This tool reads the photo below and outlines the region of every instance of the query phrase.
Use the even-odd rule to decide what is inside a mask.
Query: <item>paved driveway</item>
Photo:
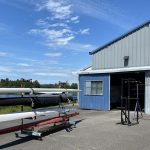
[[[62,130],[58,132],[55,132],[44,137],[42,142],[34,139],[28,138],[19,139],[15,137],[13,133],[8,134],[0,136],[0,149],[21,150],[60,150],[116,150],[150,150],[150,116],[144,115],[144,118],[140,120],[140,124],[133,126],[128,126],[117,124],[120,120],[120,111],[102,111],[84,110],[80,110],[80,115],[72,119],[80,121],[77,125],[77,127],[70,132],[65,131],[67,130]],[[9,125],[5,123],[1,124],[1,128]],[[16,124],[16,122],[11,122],[11,124]]]

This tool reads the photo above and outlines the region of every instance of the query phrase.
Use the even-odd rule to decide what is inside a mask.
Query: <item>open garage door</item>
[[[139,86],[139,90],[138,92],[139,96],[139,100],[140,106],[142,110],[144,109],[145,97],[145,86],[143,86],[145,83],[145,72],[129,72],[131,73],[127,72],[129,73],[115,73],[110,75],[110,109],[118,109],[121,105],[121,83],[122,79],[134,79],[141,82],[141,84],[143,85]],[[132,87],[134,88],[131,88],[131,95],[134,97],[136,97],[137,92],[136,87]],[[132,99],[134,100],[131,100],[130,106],[131,110],[134,110],[135,108],[136,100]],[[126,90],[128,89],[124,88],[124,92],[126,92]]]

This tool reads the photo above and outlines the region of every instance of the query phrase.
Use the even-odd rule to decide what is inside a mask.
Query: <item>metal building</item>
[[[89,53],[92,58],[92,63],[91,67],[85,69],[79,72],[79,87],[81,91],[79,95],[80,108],[86,109],[90,109],[109,110],[118,107],[120,104],[120,97],[121,79],[126,78],[133,78],[139,81],[145,85],[141,89],[141,106],[145,113],[150,114],[150,20],[129,32],[119,37],[97,49]]]

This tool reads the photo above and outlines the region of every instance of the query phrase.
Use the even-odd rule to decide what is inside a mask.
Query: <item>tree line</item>
[[[8,78],[4,79],[1,79],[0,82],[0,87],[3,88],[18,88],[22,87],[23,88],[65,88],[69,89],[69,88],[73,89],[77,89],[78,88],[77,83],[71,83],[71,84],[67,82],[63,82],[59,81],[58,83],[51,84],[53,83],[45,84],[40,84],[37,80],[27,79],[22,78],[20,79],[15,80],[11,80]]]

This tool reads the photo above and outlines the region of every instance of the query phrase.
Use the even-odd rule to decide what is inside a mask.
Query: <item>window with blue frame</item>
[[[103,95],[103,81],[86,81],[85,84],[85,95]]]

